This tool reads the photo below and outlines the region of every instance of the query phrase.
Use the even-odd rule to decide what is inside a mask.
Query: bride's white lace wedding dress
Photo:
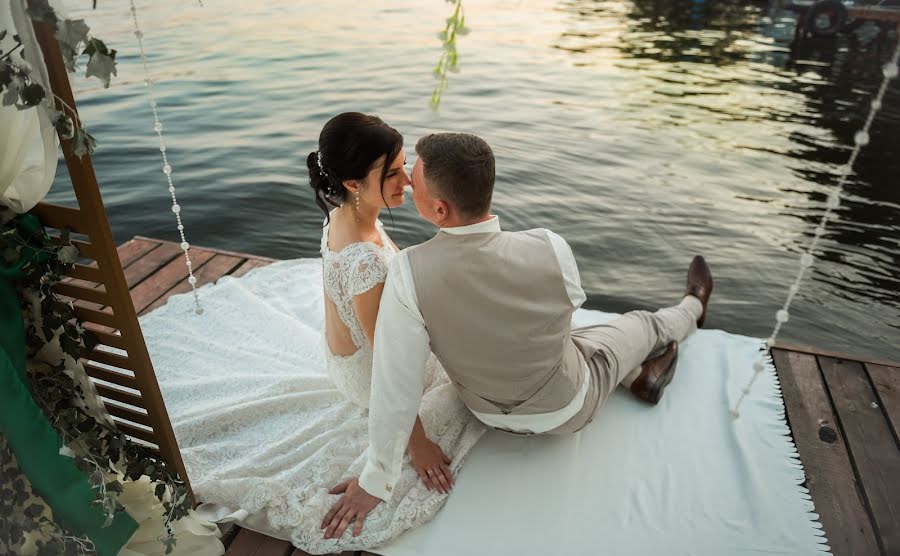
[[[319,523],[339,496],[327,494],[330,488],[362,471],[368,440],[367,410],[371,380],[372,350],[353,311],[352,297],[384,281],[395,250],[379,223],[383,247],[367,242],[351,244],[337,253],[327,248],[327,225],[323,231],[322,259],[298,259],[278,262],[252,271],[240,278],[225,277],[198,290],[205,313],[195,316],[190,295],[173,296],[166,305],[141,318],[141,325],[197,499],[239,512],[250,527],[289,540],[306,552],[320,554],[375,547],[431,519],[448,496],[426,489],[407,459],[391,500],[378,506],[367,518],[362,535],[354,538],[349,530],[339,539],[325,540]],[[428,437],[453,459],[451,468],[457,472],[464,457],[485,430],[460,401],[442,369],[432,361],[419,414]],[[333,356],[324,341],[322,290],[333,300],[359,351],[349,357]]]

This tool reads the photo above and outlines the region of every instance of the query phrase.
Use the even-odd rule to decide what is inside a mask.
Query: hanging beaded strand
[[[826,210],[814,232],[813,240],[800,258],[800,263],[796,278],[790,286],[787,297],[782,307],[775,314],[775,325],[772,332],[766,341],[767,353],[775,345],[776,339],[782,327],[789,319],[789,308],[800,289],[800,285],[806,273],[814,263],[814,252],[825,232],[825,228],[833,213],[840,205],[843,187],[863,147],[869,143],[871,125],[876,115],[882,107],[883,98],[891,81],[898,76],[898,61],[900,61],[900,39],[889,62],[883,66],[883,80],[875,96],[871,102],[868,116],[862,128],[854,134],[854,148],[847,162],[839,170],[839,179],[827,199]],[[740,396],[730,412],[731,419],[738,419],[740,405],[749,393],[757,378],[766,369],[765,354],[753,366],[753,374],[747,385],[742,390]]]
[[[145,86],[148,92],[149,102],[154,118],[153,130],[157,133],[159,141],[159,148],[163,163],[162,171],[166,176],[168,184],[168,190],[172,199],[172,212],[176,215],[177,229],[181,239],[180,247],[183,251],[189,276],[188,281],[192,290],[195,308],[195,313],[199,315],[203,313],[196,287],[197,280],[193,273],[192,264],[189,250],[190,246],[186,239],[183,223],[181,217],[181,208],[177,201],[174,183],[172,177],[172,168],[167,157],[167,149],[162,132],[163,127],[158,115],[156,99],[153,88],[153,82],[148,66],[143,44],[143,34],[138,23],[137,12],[134,0],[130,0],[131,9],[134,25],[134,33],[138,42],[140,56],[145,76]]]

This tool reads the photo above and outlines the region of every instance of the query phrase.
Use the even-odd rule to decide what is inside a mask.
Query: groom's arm
[[[430,339],[418,306],[406,252],[400,252],[392,262],[383,291],[376,323],[369,416],[370,444],[367,453],[367,461],[358,483],[366,492],[383,500],[389,500],[393,488],[400,475],[403,458],[423,395],[426,363],[430,352]]]

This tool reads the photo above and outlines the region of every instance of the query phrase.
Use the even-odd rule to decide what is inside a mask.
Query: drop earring
[[[356,222],[360,222],[359,214],[360,206],[359,208],[360,199],[359,192],[358,189],[355,193],[355,198],[356,218]]]

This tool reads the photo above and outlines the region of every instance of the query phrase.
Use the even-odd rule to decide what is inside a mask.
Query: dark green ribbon
[[[137,522],[125,512],[117,512],[109,526],[104,527],[106,516],[100,506],[94,503],[97,494],[84,475],[75,465],[73,459],[58,454],[63,443],[34,400],[29,388],[26,373],[26,340],[20,305],[15,283],[25,265],[32,260],[45,261],[50,255],[23,245],[18,261],[7,263],[0,259],[0,430],[6,437],[20,468],[29,480],[34,490],[52,509],[54,520],[68,531],[80,537],[85,535],[92,541],[99,556],[115,556],[138,528]],[[15,223],[21,230],[34,234],[43,234],[40,223],[35,216],[26,214],[16,217]]]

